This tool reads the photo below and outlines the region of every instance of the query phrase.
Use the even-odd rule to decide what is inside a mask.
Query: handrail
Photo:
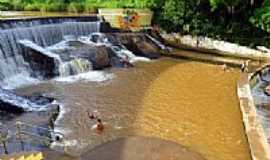
[[[53,136],[62,136],[57,138],[65,139],[65,137],[62,133],[54,131],[54,130],[38,126],[33,124],[28,124],[30,123],[20,121],[16,121],[15,125],[13,125],[10,127],[5,129],[7,132],[7,134],[0,132],[0,143],[2,143],[4,147],[5,153],[6,154],[8,154],[7,146],[7,142],[9,138],[14,136],[18,136],[18,138],[23,144],[23,140],[22,135],[26,135],[31,137],[28,138],[32,138],[42,141],[40,140],[44,140],[49,143],[60,140],[61,139],[54,139],[51,137],[53,133]],[[40,135],[27,131],[27,128],[38,129],[48,132],[51,136],[47,135]],[[14,127],[16,127],[16,133],[11,135],[9,131]],[[63,147],[65,147],[64,151],[66,148],[66,146]]]
[[[25,135],[27,135],[33,137],[37,137],[47,141],[50,142],[61,140],[65,138],[65,137],[62,133],[58,132],[56,132],[53,130],[42,127],[35,125],[20,121],[17,121],[16,124],[17,131],[16,134],[22,142],[22,137],[20,136]],[[26,129],[25,131],[23,127],[27,127],[31,128],[40,129],[47,132],[51,134],[52,137],[52,134],[56,137],[58,137],[58,138],[53,140],[51,136],[45,135],[42,136],[28,132],[27,131]],[[59,137],[60,135],[62,137]]]
[[[26,123],[27,122],[18,121],[17,120],[16,125],[24,125],[25,126],[34,128],[39,129],[50,132],[51,133],[57,134],[62,136],[63,138],[64,136],[65,135],[61,133],[53,130],[51,129],[49,129],[35,125]]]

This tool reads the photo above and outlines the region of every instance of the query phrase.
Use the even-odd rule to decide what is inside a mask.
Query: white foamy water
[[[1,88],[0,93],[0,97],[1,101],[5,102],[6,103],[11,104],[15,106],[17,106],[25,111],[46,111],[48,107],[48,105],[39,105],[30,101],[30,100],[23,97],[18,96],[11,92],[6,90],[2,90]]]
[[[71,41],[76,41],[75,36],[74,39],[66,37],[65,40],[62,41],[53,45],[46,47],[45,49],[52,52],[55,50],[60,50],[71,49],[75,47],[70,46],[68,42]]]
[[[134,63],[140,61],[148,62],[151,61],[149,58],[137,56],[123,46],[122,47],[116,46],[113,45],[108,39],[105,34],[101,33],[93,33],[88,36],[90,37],[84,37],[86,36],[80,37],[78,38],[78,42],[79,41],[82,43],[90,45],[103,46],[109,47],[110,48],[116,53],[119,58],[123,59],[127,59],[130,63]],[[95,39],[98,42],[93,42],[94,37],[99,37]],[[162,48],[166,46],[160,46]],[[157,43],[156,41],[155,43]]]
[[[121,57],[119,58],[125,59],[127,57],[130,63],[134,63],[139,61],[150,62],[151,60],[149,58],[137,56],[135,55],[130,51],[125,49],[120,49],[122,50],[116,51],[118,57]]]
[[[106,73],[102,71],[90,71],[90,72],[78,74],[78,75],[71,76],[65,77],[59,77],[53,80],[57,81],[55,82],[72,83],[78,81],[96,82],[101,82],[115,78],[113,74]]]
[[[5,79],[1,82],[0,81],[0,85],[3,89],[7,89],[10,90],[31,85],[38,84],[40,82],[39,79],[31,77],[28,72],[26,73],[22,72],[18,74],[7,78]]]
[[[62,127],[61,125],[61,121],[66,113],[70,111],[64,106],[65,105],[58,102],[59,101],[54,101],[53,104],[55,104],[59,105],[60,109],[59,114],[57,117],[57,118],[54,123],[54,127],[53,131],[54,131],[51,135],[53,139],[56,139],[56,136],[60,136],[62,140],[60,142],[56,141],[52,142],[50,147],[56,149],[60,147],[60,150],[66,150],[63,148],[68,147],[75,146],[79,143],[78,142],[77,140],[70,140],[63,136],[68,134],[72,132],[70,129]]]

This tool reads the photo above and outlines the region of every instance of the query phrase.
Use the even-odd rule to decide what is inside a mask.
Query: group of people
[[[90,120],[96,120],[96,124],[92,127],[95,129],[96,129],[97,133],[100,134],[103,132],[105,127],[102,121],[95,113],[91,112],[88,111],[88,116]]]
[[[248,72],[249,69],[248,69],[250,61],[251,60],[245,60],[247,61],[243,61],[240,66],[241,71],[244,72]],[[227,65],[225,63],[224,65],[223,63],[222,68],[224,71],[228,71],[229,69]]]

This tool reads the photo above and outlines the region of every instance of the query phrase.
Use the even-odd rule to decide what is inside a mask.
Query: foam
[[[54,79],[56,82],[71,83],[78,81],[95,82],[101,82],[109,80],[114,78],[114,75],[112,74],[106,73],[102,71],[90,71],[90,72],[78,74],[78,75],[71,76],[65,77],[58,77],[55,79]]]
[[[5,79],[1,82],[0,81],[0,85],[3,89],[7,89],[10,90],[18,88],[27,86],[32,85],[38,84],[40,82],[39,79],[31,77],[30,77],[29,73],[22,72],[18,74],[11,77],[9,77]]]

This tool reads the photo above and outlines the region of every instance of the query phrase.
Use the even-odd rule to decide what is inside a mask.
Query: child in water
[[[91,127],[93,128],[91,129],[95,129],[98,134],[100,134],[104,131],[104,127],[105,129],[103,122],[102,124],[102,120],[98,118],[97,121],[97,123]]]
[[[97,133],[100,134],[102,133],[105,127],[104,128],[104,124],[103,124],[101,119],[97,117],[98,116],[93,113],[89,112],[88,113],[89,120],[90,118],[92,120],[97,119],[97,123],[91,127],[93,128],[91,129],[96,129]]]

